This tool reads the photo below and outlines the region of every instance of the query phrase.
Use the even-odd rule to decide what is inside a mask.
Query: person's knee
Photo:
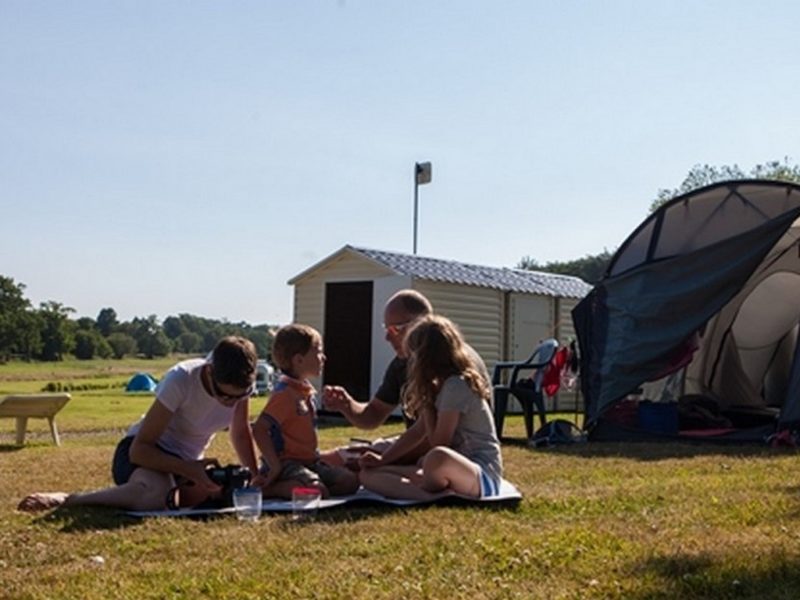
[[[358,490],[359,484],[359,477],[357,473],[348,470],[344,470],[341,479],[337,484],[337,493],[342,494],[349,494],[354,493]]]
[[[434,471],[439,469],[446,464],[451,459],[449,448],[438,446],[431,449],[425,456],[422,464],[423,472]]]
[[[167,506],[167,496],[172,486],[169,476],[164,477],[143,477],[141,478],[133,477],[125,485],[129,492],[131,499],[131,508],[134,510],[153,510],[162,509]]]
[[[320,456],[320,460],[328,465],[338,467],[345,467],[345,462],[341,454],[342,450],[338,448],[333,450],[321,453]]]
[[[144,483],[142,486],[142,491],[140,497],[140,501],[143,507],[139,510],[148,509],[159,509],[167,507],[167,497],[170,490],[169,486],[161,485],[155,485],[152,483]]]
[[[363,469],[357,473],[357,482],[365,487],[369,487],[374,479],[375,469]]]

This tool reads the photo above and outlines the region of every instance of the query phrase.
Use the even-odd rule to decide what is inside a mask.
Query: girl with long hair
[[[416,465],[393,465],[391,451],[381,455],[368,452],[361,459],[361,483],[367,488],[389,497],[428,500],[450,492],[476,498],[496,495],[502,476],[502,458],[489,403],[491,388],[467,350],[467,346],[457,327],[447,318],[431,315],[413,322],[405,340],[405,351],[408,357],[408,383],[404,392],[406,409],[417,422],[403,434],[410,444],[423,444],[430,448]]]

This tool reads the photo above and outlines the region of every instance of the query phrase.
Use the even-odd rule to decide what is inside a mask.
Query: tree
[[[112,349],[107,340],[99,332],[94,329],[78,329],[75,334],[75,346],[74,353],[76,358],[83,360],[89,360],[97,356],[101,358],[107,358],[112,355]]]
[[[77,330],[82,330],[91,331],[95,330],[95,321],[89,317],[82,317],[76,320],[76,326]]]
[[[188,354],[199,352],[201,348],[202,338],[197,334],[193,332],[186,332],[179,335],[175,341],[175,350],[178,352]]]
[[[132,336],[122,332],[113,332],[108,336],[107,341],[111,349],[113,357],[117,359],[120,359],[127,355],[132,355],[137,353],[138,349],[136,341]]]
[[[527,270],[537,271],[576,276],[592,285],[598,284],[604,273],[613,254],[606,249],[598,255],[587,255],[583,258],[570,261],[552,261],[545,264],[540,264],[533,258],[526,256],[518,263],[517,268]]]
[[[102,308],[98,314],[96,321],[96,327],[104,337],[107,337],[114,332],[119,324],[117,319],[117,315],[113,308]]]
[[[152,358],[156,356],[165,356],[171,351],[172,345],[170,339],[167,337],[157,319],[157,315],[151,315],[145,319],[139,318],[135,318],[132,323],[133,329],[133,334],[140,352],[144,354],[148,358]]]
[[[42,348],[42,341],[41,336],[42,324],[40,316],[36,311],[31,310],[27,310],[20,315],[18,323],[19,326],[17,339],[15,347],[15,351],[26,360],[30,361],[35,357],[41,354]]]
[[[271,356],[273,337],[273,335],[267,326],[250,327],[249,330],[243,333],[244,337],[250,339],[256,347],[257,352],[260,357],[264,357]]]
[[[172,351],[172,344],[170,340],[163,331],[160,329],[146,339],[145,345],[139,349],[144,353],[147,358],[161,357],[166,356]]]
[[[39,314],[42,326],[41,332],[42,348],[40,357],[46,361],[59,361],[63,359],[64,355],[72,351],[74,344],[74,323],[69,318],[69,314],[74,313],[74,309],[55,301],[48,301],[40,304]]]
[[[164,332],[171,340],[175,340],[188,331],[180,318],[175,316],[169,316],[164,320],[163,327]]]
[[[774,160],[763,164],[756,164],[747,175],[737,164],[717,167],[706,164],[698,164],[694,165],[678,188],[670,189],[660,189],[657,194],[657,198],[653,201],[650,208],[651,212],[678,196],[717,182],[750,178],[792,182],[800,184],[800,166],[791,164],[788,157],[784,157],[783,161]]]
[[[0,276],[0,360],[7,360],[15,351],[24,353],[26,349],[30,350],[31,343],[28,327],[32,325],[30,311],[31,307],[30,303],[24,296],[25,285],[21,283],[17,284],[12,278]]]

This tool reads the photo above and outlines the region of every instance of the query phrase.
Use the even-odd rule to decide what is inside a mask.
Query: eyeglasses
[[[386,332],[391,335],[396,336],[407,328],[411,321],[407,321],[401,323],[388,325],[384,323],[383,326]]]
[[[256,394],[256,388],[254,383],[245,393],[238,395],[231,395],[227,394],[220,389],[218,384],[213,375],[209,377],[211,384],[214,397],[222,402],[234,404],[239,401],[246,399]]]

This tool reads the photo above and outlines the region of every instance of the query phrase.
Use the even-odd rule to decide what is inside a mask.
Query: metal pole
[[[417,244],[418,222],[418,186],[419,188],[418,180],[419,164],[415,162],[414,169],[414,200],[413,245],[413,254],[417,255]]]

